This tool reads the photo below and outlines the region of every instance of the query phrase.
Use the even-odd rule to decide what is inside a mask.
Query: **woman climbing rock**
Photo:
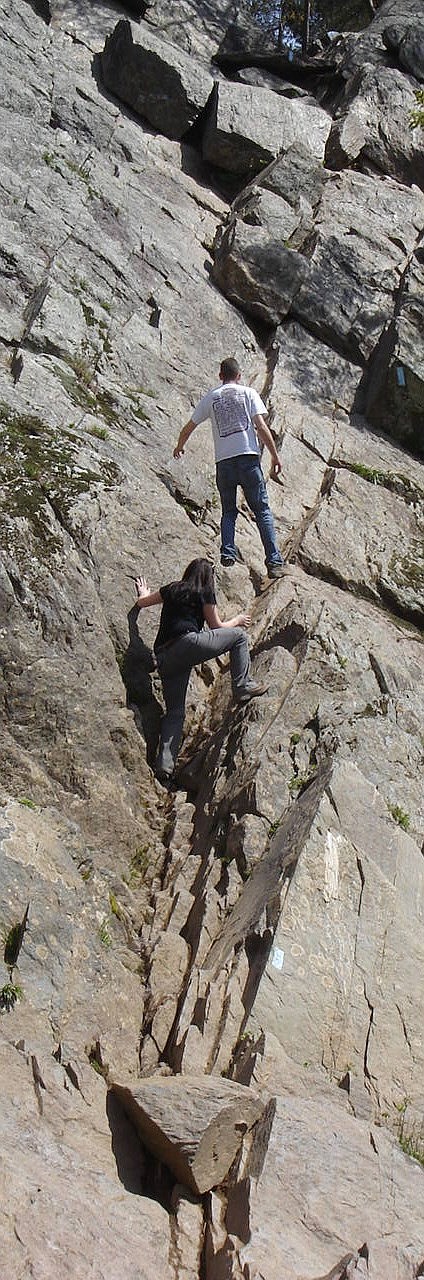
[[[212,564],[205,559],[194,559],[186,568],[181,579],[161,587],[158,591],[151,592],[143,576],[136,579],[137,605],[140,610],[148,606],[162,605],[159,629],[153,646],[161,679],[166,710],[161,723],[159,751],[155,768],[156,778],[165,785],[170,784],[182,736],[187,688],[192,667],[229,652],[233,695],[236,703],[244,704],[266,692],[266,687],[251,679],[249,648],[246,630],[250,623],[250,614],[245,611],[226,621],[222,620],[218,612],[214,584],[214,572]]]

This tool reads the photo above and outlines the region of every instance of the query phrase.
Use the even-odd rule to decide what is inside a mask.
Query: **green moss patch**
[[[76,434],[68,428],[53,429],[36,415],[14,413],[6,404],[0,404],[0,435],[2,446],[2,482],[0,498],[0,541],[7,540],[10,546],[10,520],[22,517],[29,523],[35,540],[45,553],[59,550],[62,539],[52,531],[51,508],[60,522],[67,525],[73,503],[83,494],[88,492],[93,484],[100,483],[109,488],[116,482],[119,474],[114,464],[100,461],[97,471],[81,467],[77,460],[80,443]]]

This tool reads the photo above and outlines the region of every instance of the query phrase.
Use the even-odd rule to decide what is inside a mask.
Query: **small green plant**
[[[57,162],[54,155],[48,151],[43,152],[43,159],[47,166],[51,168],[54,171],[59,173],[61,172],[60,167]]]
[[[94,374],[94,371],[91,363],[87,358],[87,348],[83,347],[81,352],[69,358],[69,363],[73,370],[76,376],[83,385],[90,389]]]
[[[298,732],[293,732],[290,737],[290,745],[292,746],[296,746],[301,740],[301,734]]]
[[[104,428],[95,425],[89,428],[89,434],[98,438],[102,440],[107,440],[109,435],[108,431]]]
[[[345,669],[347,665],[348,659],[344,656],[340,656],[338,653],[336,654],[339,665],[342,669]]]
[[[293,795],[302,793],[311,782],[316,772],[316,767],[314,764],[306,773],[302,774],[293,775],[289,781],[288,785],[290,793]]]
[[[109,931],[108,924],[108,920],[106,915],[101,922],[99,929],[99,937],[102,945],[108,948],[112,945],[112,940]]]
[[[418,1128],[417,1125],[407,1123],[407,1110],[411,1100],[409,1097],[404,1097],[400,1102],[395,1104],[395,1109],[398,1114],[398,1118],[395,1125],[399,1144],[404,1153],[419,1162],[424,1168],[424,1135],[422,1131],[422,1127]]]
[[[408,831],[410,824],[410,818],[407,812],[403,810],[400,806],[387,802],[388,809],[396,823],[405,831]]]
[[[90,1048],[86,1048],[86,1052],[91,1066],[92,1066],[96,1073],[106,1079],[108,1078],[109,1068],[109,1064],[103,1062],[100,1040],[97,1040]]]
[[[89,881],[93,871],[93,867],[91,863],[84,863],[80,865],[79,870],[82,878],[85,883]]]
[[[411,129],[420,128],[424,128],[424,90],[416,90],[414,95],[418,104],[417,107],[410,112],[409,121]]]
[[[350,470],[362,478],[373,484],[384,484],[386,478],[384,473],[376,469],[370,468],[363,464],[359,463],[349,462],[347,465],[349,470]]]
[[[144,878],[146,872],[149,865],[149,849],[148,845],[142,845],[137,848],[130,862],[130,873],[129,882],[133,884]]]
[[[123,909],[115,895],[112,891],[109,894],[109,901],[112,914],[121,922],[125,921],[125,914]]]
[[[9,982],[0,989],[0,1010],[3,1011],[8,1012],[12,1010],[17,1002],[23,999],[23,991],[20,985]]]
[[[271,840],[278,830],[281,825],[282,821],[282,815],[274,821],[274,822],[270,823],[268,831],[268,839]]]
[[[25,807],[33,810],[37,810],[37,805],[31,800],[25,797],[18,797],[18,803]]]

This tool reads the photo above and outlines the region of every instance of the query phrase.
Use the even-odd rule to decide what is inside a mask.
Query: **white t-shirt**
[[[191,415],[191,420],[198,425],[210,419],[212,426],[216,462],[242,454],[259,454],[260,450],[258,439],[252,419],[257,414],[267,414],[267,410],[261,398],[255,389],[236,382],[227,382],[208,392],[196,405]]]

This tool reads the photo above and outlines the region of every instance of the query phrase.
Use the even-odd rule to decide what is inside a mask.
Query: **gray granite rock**
[[[194,123],[206,105],[213,88],[212,79],[202,68],[174,46],[149,33],[145,27],[139,28],[123,19],[107,39],[101,58],[101,71],[103,82],[118,98],[129,106],[155,129],[174,139],[180,139]]]
[[[415,91],[418,85],[396,68],[366,66],[349,79],[337,110],[326,150],[326,162],[330,168],[359,167],[366,172],[387,174],[402,183],[424,187],[424,165],[419,135],[410,128],[410,115],[416,104]]]
[[[267,89],[221,81],[217,84],[203,135],[203,156],[209,164],[242,176],[256,174],[273,158],[296,142],[304,146],[316,159],[322,159],[331,121],[322,109],[300,99],[285,99]]]
[[[228,222],[216,240],[214,277],[231,300],[251,314],[274,324],[289,314],[299,319],[315,336],[359,364],[366,362],[374,351],[394,307],[400,273],[420,241],[424,216],[423,198],[416,189],[410,192],[387,180],[381,188],[375,179],[350,172],[335,175],[321,186],[321,197],[314,210],[308,200],[307,187],[299,182],[297,189],[288,171],[278,162],[275,185],[270,168],[265,183],[277,186],[281,200],[262,191],[261,182],[236,201]]]

